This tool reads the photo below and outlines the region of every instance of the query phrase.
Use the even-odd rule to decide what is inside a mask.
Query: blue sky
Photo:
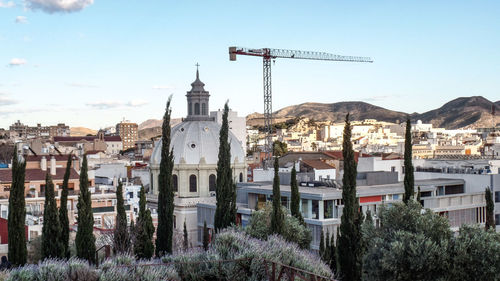
[[[252,57],[238,57],[237,62],[229,62],[228,46],[263,47],[320,51],[344,55],[371,56],[374,64],[292,60],[280,59],[273,66],[273,109],[305,102],[364,101],[390,109],[408,112],[421,112],[433,109],[452,99],[462,96],[481,95],[493,101],[500,100],[500,15],[500,2],[495,1],[164,1],[44,0],[0,0],[0,127],[7,127],[17,119],[27,124],[65,122],[71,126],[84,126],[96,129],[116,124],[123,118],[139,123],[150,118],[161,119],[168,95],[173,94],[173,115],[180,118],[186,114],[185,94],[195,77],[195,63],[200,63],[200,77],[211,94],[211,110],[220,109],[229,98],[230,107],[243,115],[263,109],[262,86],[262,60]]]

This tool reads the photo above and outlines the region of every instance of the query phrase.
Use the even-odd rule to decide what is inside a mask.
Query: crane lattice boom
[[[372,59],[368,57],[350,56],[345,56],[321,52],[293,50],[265,48],[255,49],[240,47],[229,47],[230,61],[236,61],[237,55],[255,56],[263,58],[263,69],[264,103],[264,129],[266,133],[265,145],[264,150],[265,150],[264,167],[266,168],[272,152],[272,98],[271,75],[271,59],[282,58],[333,61],[356,62],[364,62],[373,63]]]

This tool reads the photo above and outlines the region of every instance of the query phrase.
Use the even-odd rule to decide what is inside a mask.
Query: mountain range
[[[491,127],[492,123],[491,109],[495,108],[496,112],[500,112],[500,101],[492,102],[481,96],[474,96],[470,97],[461,97],[453,100],[436,109],[421,113],[413,113],[409,114],[404,112],[391,110],[360,101],[353,101],[333,103],[305,103],[297,105],[288,106],[273,113],[275,119],[274,123],[279,123],[291,119],[305,117],[319,121],[343,122],[347,113],[350,113],[351,120],[377,119],[376,120],[396,123],[405,121],[408,115],[412,121],[420,120],[424,123],[430,123],[434,125],[432,126],[450,129],[480,127]],[[263,125],[263,114],[258,113],[254,113],[247,116],[247,125],[251,125],[258,126]],[[500,122],[500,116],[495,116],[494,122],[497,126]]]

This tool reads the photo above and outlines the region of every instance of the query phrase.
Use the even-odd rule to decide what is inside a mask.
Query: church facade
[[[192,245],[196,246],[198,233],[196,204],[200,203],[214,201],[215,196],[219,142],[219,132],[221,127],[209,113],[209,92],[204,89],[204,84],[199,78],[199,73],[197,69],[196,80],[191,84],[192,89],[187,92],[187,117],[179,124],[172,128],[170,149],[173,149],[174,161],[173,175],[172,179],[175,193],[174,204],[174,245],[176,237],[182,236],[184,222],[186,222],[189,239]],[[233,170],[233,177],[235,182],[246,182],[247,174],[247,167],[244,150],[241,144],[233,133],[229,132],[229,142],[231,146],[231,166]],[[151,183],[148,198],[148,206],[154,210],[157,204],[159,168],[160,168],[162,143],[160,139],[155,145],[150,161]]]

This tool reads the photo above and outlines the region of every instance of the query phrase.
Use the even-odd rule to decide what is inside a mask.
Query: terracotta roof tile
[[[335,169],[335,167],[330,165],[326,163],[321,160],[307,159],[309,160],[302,160],[302,162],[308,166],[318,170],[329,169]]]
[[[50,172],[50,168],[46,170],[48,171],[44,171],[40,169],[26,169],[25,182],[34,181],[41,181],[45,180],[46,173]],[[11,169],[0,169],[0,182],[12,182],[12,173]],[[56,168],[56,175],[53,175],[52,178],[54,180],[63,180],[64,175],[66,168]],[[70,179],[79,179],[79,174],[71,167],[70,174]]]

